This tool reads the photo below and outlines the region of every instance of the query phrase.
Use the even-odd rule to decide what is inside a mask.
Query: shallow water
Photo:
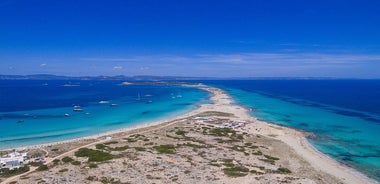
[[[178,85],[131,85],[125,86],[117,85],[122,81],[0,81],[1,90],[0,93],[0,110],[0,149],[17,147],[66,140],[85,136],[98,134],[104,132],[124,128],[181,114],[195,109],[198,104],[207,102],[208,93],[193,87],[186,87]],[[84,111],[78,112],[73,112],[73,106],[78,105]],[[61,86],[69,83],[81,85],[79,86]],[[100,101],[109,101],[109,104],[101,104]],[[118,105],[114,107],[109,106],[113,103]]]
[[[224,89],[233,96],[238,103],[253,109],[250,113],[254,116],[265,121],[314,133],[317,136],[309,138],[309,141],[320,151],[343,163],[355,168],[380,182],[380,141],[379,136],[380,131],[379,104],[380,92],[375,90],[380,86],[380,81],[355,81],[353,86],[347,81],[303,81],[299,82],[295,81],[270,81],[266,83],[263,81],[208,81],[208,83]],[[327,87],[329,91],[319,89],[318,86],[310,89],[310,83],[317,83],[322,86]],[[352,97],[358,96],[368,94],[364,98],[363,96],[352,99]],[[361,86],[360,90],[355,89],[357,85]],[[311,94],[303,94],[308,92],[312,90]],[[341,96],[346,96],[347,100],[345,105],[345,98]],[[281,90],[284,86],[288,89]],[[363,111],[368,108],[372,110]],[[337,88],[340,84],[342,88]],[[344,92],[346,94],[338,94]]]

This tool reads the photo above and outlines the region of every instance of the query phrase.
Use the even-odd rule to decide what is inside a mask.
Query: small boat
[[[108,104],[110,102],[108,101],[99,101],[99,104]]]
[[[73,111],[76,112],[81,112],[84,110],[80,107],[82,106],[75,105],[74,107],[73,105]]]
[[[76,112],[82,112],[84,110],[80,108],[74,108],[73,111]]]
[[[65,84],[61,86],[65,87],[77,87],[81,85],[78,84]]]
[[[115,107],[119,105],[117,104],[111,104],[108,106],[113,107]]]
[[[66,117],[69,117],[71,115],[67,113],[63,115]]]

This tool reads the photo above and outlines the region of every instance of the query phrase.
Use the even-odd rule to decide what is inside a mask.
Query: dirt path
[[[73,149],[67,152],[61,154],[55,157],[51,158],[47,158],[45,164],[47,165],[56,159],[60,159],[65,156],[69,155],[82,148],[90,147],[91,146],[102,143],[110,140],[108,139],[103,139],[78,147]],[[149,128],[146,130],[141,131],[135,130],[132,131],[137,131],[137,133],[145,133],[153,131],[170,126],[176,123],[183,118],[182,118],[180,119],[179,119],[158,125],[155,125],[158,127],[153,128]],[[10,177],[0,183],[0,184],[4,184],[9,183],[13,181],[18,180],[20,177],[25,176],[35,171],[39,167],[30,167],[30,169],[28,172],[22,173],[22,174]],[[126,135],[133,134],[132,132]],[[48,153],[45,149],[44,151],[47,153]]]

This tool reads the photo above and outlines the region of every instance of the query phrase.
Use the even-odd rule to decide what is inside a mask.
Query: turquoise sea
[[[17,147],[64,140],[99,134],[104,132],[137,125],[148,122],[176,116],[192,110],[196,108],[198,104],[207,102],[208,93],[193,87],[187,87],[180,85],[118,85],[123,81],[36,81],[0,81],[0,149],[12,148]]]
[[[118,85],[123,81],[51,81],[11,80],[0,80],[0,149],[66,140],[100,133],[121,128],[129,127],[148,122],[182,114],[196,108],[199,104],[208,103],[209,93],[193,87],[163,84],[159,85],[146,84],[132,85]],[[380,109],[380,80],[231,80],[219,81],[194,81],[221,88],[227,91],[239,104],[252,109],[251,115],[265,121],[313,133],[308,139],[318,150],[343,163],[375,179],[380,181]],[[79,112],[73,111],[75,105],[83,110]],[[118,104],[113,107],[109,104]]]
[[[211,85],[225,89],[235,99],[237,103],[252,109],[251,115],[268,122],[302,130],[314,134],[314,136],[308,138],[312,145],[322,152],[337,160],[342,163],[354,168],[363,173],[379,181],[380,179],[380,80],[262,80],[240,81],[211,81],[205,82]]]

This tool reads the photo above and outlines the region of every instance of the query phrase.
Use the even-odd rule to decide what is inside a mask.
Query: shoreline
[[[164,123],[176,120],[181,119],[194,115],[196,115],[192,112],[199,108],[198,106],[195,110],[191,110],[185,113],[177,112],[181,115],[176,116],[171,114],[166,117],[158,118],[158,120],[153,120],[144,122],[144,123],[133,125],[123,128],[119,128],[117,129],[91,135],[75,138],[47,143],[35,144],[27,146],[23,146],[11,148],[0,149],[0,152],[3,151],[19,150],[38,149],[38,148],[52,146],[61,144],[65,144],[79,141],[88,140],[99,140],[100,138],[104,138],[110,136],[112,137],[112,135],[130,131],[147,128],[154,126],[157,126]],[[183,110],[186,111],[188,110]]]
[[[55,142],[15,148],[16,150],[41,148],[61,144],[68,144],[85,140],[93,140],[93,142],[84,145],[70,151],[49,159],[49,162],[56,158],[60,158],[82,147],[86,147],[106,141],[108,136],[112,137],[118,134],[135,131],[140,132],[139,130],[148,131],[155,129],[160,129],[166,126],[171,125],[172,121],[186,119],[203,112],[209,111],[230,112],[236,116],[235,120],[252,122],[239,129],[254,134],[270,137],[281,141],[291,147],[298,155],[306,160],[313,167],[317,170],[331,175],[337,178],[344,183],[378,183],[364,174],[348,166],[343,164],[323,153],[319,151],[308,141],[304,132],[294,129],[266,122],[258,120],[254,117],[248,114],[248,109],[236,104],[234,100],[224,91],[218,88],[203,86],[196,86],[211,93],[210,100],[214,102],[213,104],[203,104],[191,111],[178,116],[173,116],[168,119],[148,122],[140,125],[110,131],[95,135]],[[22,175],[9,178],[3,182],[9,182],[15,180]]]
[[[151,120],[147,121],[141,123],[133,124],[130,126],[123,128],[118,128],[114,130],[107,131],[98,133],[91,135],[82,136],[77,138],[72,138],[64,140],[50,142],[48,143],[40,143],[24,146],[18,146],[11,148],[0,148],[0,152],[5,151],[18,150],[37,149],[42,147],[46,147],[56,145],[70,143],[79,141],[95,139],[96,140],[100,138],[109,136],[111,135],[129,131],[140,129],[148,128],[152,126],[156,126],[163,123],[192,116],[191,114],[202,106],[202,104],[197,104],[195,109],[191,108],[190,108],[180,111],[176,113],[171,113],[168,115],[164,117],[160,117],[155,120]],[[201,89],[207,86],[205,86],[201,84],[181,84],[182,86],[195,87]],[[210,99],[211,97],[207,98]]]

